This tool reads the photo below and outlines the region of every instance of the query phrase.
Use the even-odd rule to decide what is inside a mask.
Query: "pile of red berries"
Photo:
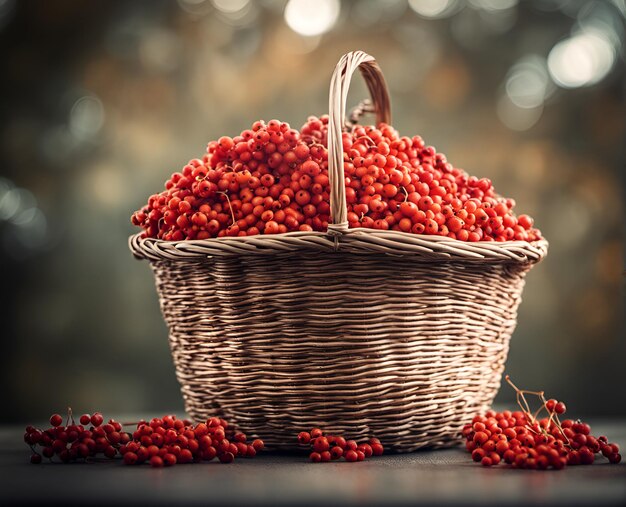
[[[154,467],[170,466],[179,463],[210,461],[217,457],[221,463],[231,463],[236,457],[253,457],[265,447],[262,440],[256,439],[249,443],[245,434],[232,431],[225,419],[211,418],[206,422],[194,425],[191,421],[178,419],[173,415],[167,415],[160,419],[155,418],[148,422],[140,421],[132,434],[122,431],[122,424],[111,419],[105,425],[103,416],[97,412],[92,415],[85,414],[80,417],[79,424],[75,423],[71,409],[68,409],[68,417],[64,426],[62,417],[58,414],[52,415],[50,419],[51,429],[41,430],[28,425],[23,439],[32,448],[31,463],[37,464],[42,462],[42,455],[52,460],[56,456],[63,462],[92,459],[100,453],[107,458],[114,458],[120,453],[124,463],[129,465],[147,462]],[[37,446],[41,447],[41,452],[37,451]]]
[[[41,463],[43,456],[50,459],[56,456],[63,462],[68,462],[93,458],[100,454],[108,458],[114,458],[122,447],[130,441],[130,435],[122,431],[122,425],[118,422],[111,419],[105,425],[103,416],[97,412],[92,415],[84,414],[79,419],[79,423],[77,425],[69,408],[67,419],[64,426],[62,416],[54,413],[50,418],[51,427],[43,430],[28,426],[24,435],[24,441],[30,446],[33,453],[30,460],[35,464]]]
[[[367,441],[359,444],[354,440],[347,440],[341,436],[327,435],[319,428],[314,428],[309,432],[303,431],[298,434],[298,442],[302,445],[308,445],[312,450],[309,457],[312,462],[328,462],[342,458],[349,462],[363,461],[373,455],[378,456],[383,454],[384,448],[379,439],[375,438],[371,438]]]
[[[593,463],[597,454],[601,454],[607,458],[610,463],[620,463],[619,445],[609,442],[606,436],[593,437],[589,424],[569,419],[560,421],[559,416],[566,412],[565,404],[554,399],[545,400],[542,392],[536,392],[517,389],[507,376],[507,380],[516,390],[521,410],[512,412],[507,410],[499,413],[491,410],[484,415],[476,415],[471,422],[464,426],[462,433],[466,440],[466,448],[471,454],[473,460],[485,466],[491,466],[506,463],[516,468],[533,469],[561,469],[568,465],[588,465]],[[525,394],[536,395],[541,401],[541,405],[535,413],[531,413]],[[543,411],[547,412],[547,417],[537,418]]]
[[[300,132],[277,120],[255,122],[250,129],[233,138],[225,137],[210,142],[203,159],[193,159],[166,182],[164,192],[150,196],[147,205],[132,215],[131,222],[144,229],[143,237],[177,241],[221,237],[284,233],[294,231],[326,231],[330,220],[327,136],[328,116],[317,117],[311,116]],[[421,234],[445,236],[463,241],[534,241],[542,238],[529,215],[515,216],[514,201],[497,196],[489,178],[479,179],[454,166],[431,146],[426,146],[420,136],[402,137],[389,125],[381,124],[377,127],[356,125],[343,135],[344,173],[349,226]]]
[[[120,448],[124,463],[130,466],[147,462],[154,467],[172,466],[177,463],[188,463],[212,460],[217,457],[220,462],[225,464],[233,462],[236,457],[254,457],[256,453],[264,448],[263,440],[257,439],[248,444],[246,434],[230,431],[228,421],[215,417],[194,426],[190,421],[177,419],[174,415],[168,415],[160,419],[155,417],[150,422],[143,421],[139,422],[130,442]]]

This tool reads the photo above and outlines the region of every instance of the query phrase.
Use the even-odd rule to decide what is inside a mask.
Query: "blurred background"
[[[70,404],[77,412],[100,410],[110,414],[183,410],[149,265],[134,260],[127,247],[131,213],[190,159],[201,156],[209,140],[237,134],[258,119],[281,119],[299,128],[309,114],[326,114],[329,77],[341,54],[359,48],[376,56],[390,86],[395,127],[404,135],[420,134],[457,165],[480,177],[491,177],[500,193],[516,199],[519,211],[531,214],[551,244],[548,258],[530,273],[506,368],[518,384],[567,401],[569,412],[582,417],[626,414],[626,405],[614,401],[621,388],[626,351],[624,321],[625,27],[625,0],[360,0],[248,0],[70,1],[0,0],[0,281],[2,422],[36,421]],[[351,91],[354,103],[366,96],[365,86],[356,78]],[[498,400],[513,402],[511,389],[503,387]]]

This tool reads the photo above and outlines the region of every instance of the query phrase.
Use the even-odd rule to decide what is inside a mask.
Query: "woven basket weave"
[[[248,434],[261,437],[271,448],[294,449],[298,432],[317,425],[352,438],[378,436],[387,447],[403,453],[427,446],[444,446],[458,443],[460,428],[478,411],[488,408],[499,387],[527,271],[547,253],[547,242],[461,242],[450,238],[366,229],[348,229],[343,171],[342,134],[350,78],[358,67],[368,85],[378,122],[390,122],[389,97],[382,73],[372,57],[360,51],[343,56],[331,79],[329,109],[329,167],[332,223],[327,233],[307,232],[175,242],[131,236],[129,246],[136,257],[149,260],[154,272],[163,315],[169,327],[170,346],[188,414],[196,420],[219,414]]]

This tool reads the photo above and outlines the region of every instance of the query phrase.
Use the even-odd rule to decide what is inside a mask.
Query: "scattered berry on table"
[[[350,462],[362,461],[373,456],[379,456],[383,454],[384,448],[379,439],[373,437],[366,441],[359,444],[354,440],[347,440],[342,436],[327,434],[321,429],[316,427],[309,431],[302,431],[297,436],[298,443],[311,449],[309,456],[310,461],[315,462],[327,462],[341,459]]]
[[[546,400],[542,391],[538,392],[518,389],[507,375],[506,380],[515,389],[520,410],[496,412],[492,410],[476,415],[471,422],[463,427],[462,434],[466,441],[466,447],[474,461],[488,467],[504,463],[514,468],[531,469],[561,469],[569,465],[591,465],[599,455],[606,457],[611,464],[620,463],[619,445],[608,442],[607,436],[593,436],[589,425],[578,420],[566,419],[562,421],[558,417],[566,412],[565,403],[552,399]],[[540,406],[535,412],[531,411],[526,395],[536,396],[540,401]]]
[[[124,464],[133,465],[148,463],[155,468],[177,464],[210,461],[216,458],[222,463],[230,463],[240,457],[253,457],[265,447],[262,439],[255,439],[249,444],[245,434],[234,431],[225,420],[215,417],[194,425],[191,421],[178,419],[172,415],[134,423],[134,432],[123,431],[123,425],[112,419],[105,423],[101,413],[83,414],[77,424],[73,417],[71,409],[68,409],[67,423],[64,427],[62,418],[58,413],[50,417],[51,428],[43,430],[28,425],[23,439],[33,450],[30,460],[32,464],[42,463],[42,456],[54,461],[58,459],[63,462],[95,460],[101,454],[110,459],[121,455]]]

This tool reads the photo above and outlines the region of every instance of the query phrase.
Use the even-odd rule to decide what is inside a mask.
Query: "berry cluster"
[[[231,463],[236,457],[254,457],[256,453],[264,448],[263,440],[256,439],[249,443],[245,434],[232,431],[226,420],[215,417],[194,426],[191,421],[178,419],[173,415],[167,415],[162,418],[153,418],[150,422],[142,421],[136,424],[136,429],[132,434],[122,431],[122,424],[112,419],[105,425],[103,416],[97,412],[92,415],[84,414],[79,419],[79,424],[75,423],[71,409],[69,409],[65,426],[62,417],[58,414],[53,414],[50,419],[51,428],[42,431],[29,425],[23,438],[32,450],[31,463],[40,464],[43,456],[52,459],[56,456],[63,462],[92,459],[100,453],[107,458],[114,458],[120,453],[124,463],[129,465],[147,462],[154,467],[170,466],[179,463],[210,461],[217,457],[221,463]],[[40,453],[36,446],[42,447]]]
[[[503,462],[516,468],[533,469],[561,469],[568,465],[588,465],[594,462],[596,454],[602,453],[611,463],[620,463],[619,445],[610,443],[606,436],[593,437],[589,424],[569,419],[560,421],[559,416],[565,413],[566,407],[564,403],[553,399],[546,400],[543,393],[518,389],[507,375],[506,379],[516,391],[521,410],[513,412],[506,410],[499,413],[490,410],[484,415],[476,415],[470,424],[464,426],[462,433],[466,440],[466,448],[471,454],[473,460],[485,466],[497,465]],[[541,401],[539,409],[532,414],[525,394],[537,396]],[[547,417],[537,418],[545,410]]]
[[[153,418],[150,422],[140,421],[137,425],[137,429],[133,432],[131,441],[120,448],[124,463],[130,465],[134,465],[148,462],[153,467],[171,466],[177,463],[188,463],[204,461],[210,461],[217,457],[222,464],[232,463],[236,457],[254,457],[256,453],[264,448],[263,440],[257,439],[248,444],[246,434],[230,431],[227,421],[216,417],[208,419],[206,423],[199,423],[194,426],[190,421],[178,419],[172,415],[167,415],[162,418]]]
[[[24,440],[31,448],[33,452],[30,459],[31,463],[36,464],[41,463],[43,456],[52,460],[56,456],[63,463],[97,457],[98,454],[102,454],[107,458],[114,458],[122,447],[130,441],[130,436],[122,430],[122,425],[118,422],[111,419],[105,425],[103,416],[97,412],[92,415],[84,414],[79,419],[79,425],[75,421],[71,409],[68,410],[67,420],[64,426],[62,416],[54,413],[50,418],[51,427],[42,431],[32,426],[27,426]]]
[[[319,428],[314,428],[309,432],[300,432],[297,437],[300,445],[309,445],[312,450],[309,457],[312,462],[328,462],[342,458],[349,462],[363,461],[373,455],[378,456],[383,455],[384,449],[379,439],[375,438],[371,438],[366,442],[359,444],[354,440],[347,440],[341,436],[327,435]]]
[[[328,132],[328,116],[317,117],[311,116],[299,131],[277,120],[255,122],[250,129],[233,138],[225,137],[210,142],[203,158],[192,160],[166,182],[164,191],[149,198],[147,205],[132,215],[131,222],[144,229],[143,236],[175,241],[221,237],[284,233],[294,231],[326,231],[330,220],[327,136]],[[421,137],[402,137],[389,125],[381,124],[377,127],[357,125],[343,134],[344,172],[349,226],[451,237],[463,241],[534,241],[542,238],[529,215],[515,216],[514,201],[497,196],[489,178],[479,179],[450,164],[444,155],[425,145]]]

